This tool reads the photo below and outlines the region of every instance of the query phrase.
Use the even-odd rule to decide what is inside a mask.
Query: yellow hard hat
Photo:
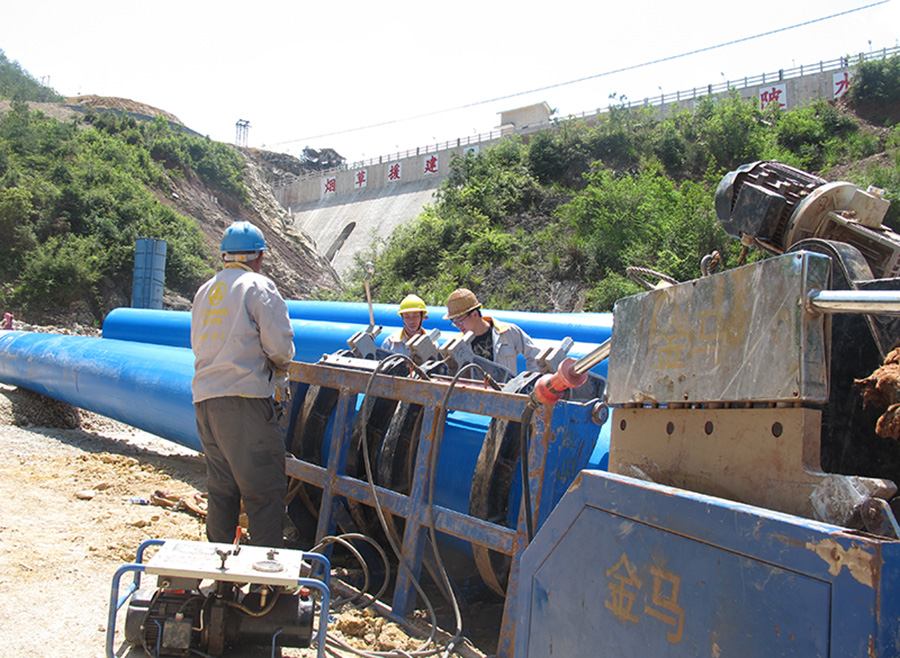
[[[442,318],[452,320],[473,310],[482,306],[475,295],[470,289],[460,288],[453,291],[448,298],[447,305],[447,314]]]
[[[417,312],[425,313],[425,318],[428,318],[426,305],[422,299],[415,294],[408,295],[401,301],[398,315],[402,315],[406,313]]]

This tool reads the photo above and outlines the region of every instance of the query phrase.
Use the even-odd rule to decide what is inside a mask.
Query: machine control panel
[[[146,564],[145,572],[150,575],[206,579],[242,583],[288,586],[296,585],[303,569],[304,576],[309,574],[309,562],[304,563],[304,551],[246,545],[238,545],[180,540],[167,540]]]

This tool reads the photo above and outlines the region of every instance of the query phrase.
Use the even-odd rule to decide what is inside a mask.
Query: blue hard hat
[[[220,251],[224,253],[231,252],[241,252],[264,251],[267,249],[265,239],[261,230],[249,222],[245,221],[240,221],[232,224],[225,232],[220,245]]]

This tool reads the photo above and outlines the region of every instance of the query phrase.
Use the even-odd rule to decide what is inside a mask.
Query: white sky
[[[360,1],[260,0],[249,2],[190,0],[0,0],[0,50],[39,80],[48,77],[51,86],[65,96],[93,94],[128,98],[171,112],[191,128],[218,141],[235,143],[237,120],[250,121],[248,145],[299,155],[304,147],[333,147],[350,162],[489,131],[499,124],[498,112],[545,101],[563,117],[608,106],[612,93],[636,100],[816,62],[900,45],[900,0],[821,0],[811,3],[764,0],[728,4],[717,0],[598,2],[556,0],[539,4],[465,0],[450,3],[415,0]],[[612,75],[600,74],[743,39],[739,43]],[[751,37],[848,11],[845,15],[756,38]],[[512,97],[517,94],[588,77],[587,81]],[[381,128],[354,129],[389,122]]]

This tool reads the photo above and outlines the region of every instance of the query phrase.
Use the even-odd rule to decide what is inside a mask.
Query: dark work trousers
[[[241,498],[247,514],[251,545],[283,547],[282,520],[286,487],[285,445],[274,401],[270,398],[221,397],[209,399],[195,404],[198,431],[206,458],[208,492],[207,537],[210,542],[233,543],[239,519]]]

